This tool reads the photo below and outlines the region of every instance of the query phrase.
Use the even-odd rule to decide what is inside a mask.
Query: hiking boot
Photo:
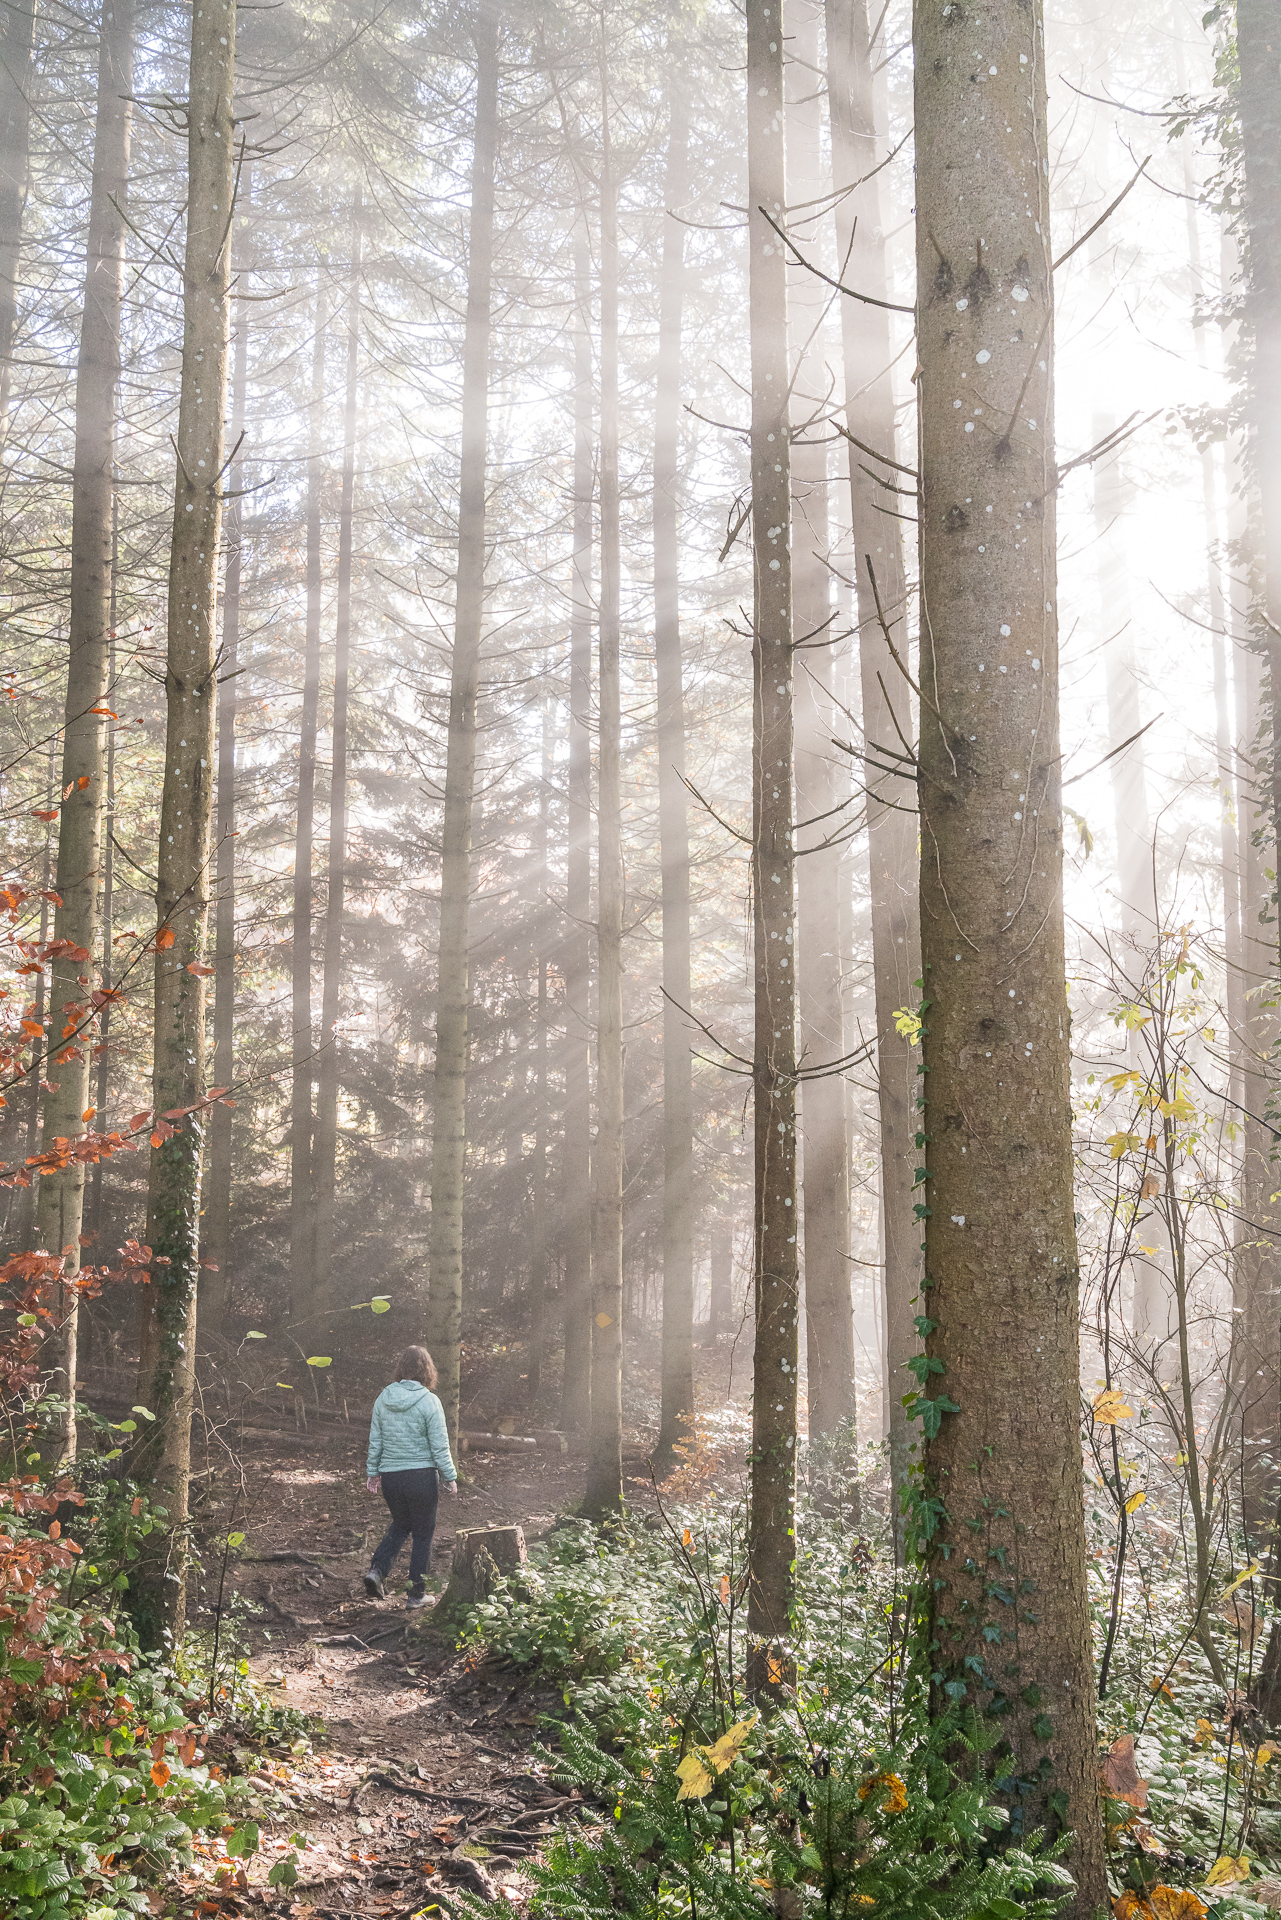
[[[406,1596],[406,1605],[409,1610],[419,1610],[435,1604],[435,1597],[424,1591],[417,1592],[411,1591]]]
[[[364,1576],[363,1582],[366,1593],[370,1596],[381,1599],[385,1597],[383,1578],[376,1568],[371,1566]]]

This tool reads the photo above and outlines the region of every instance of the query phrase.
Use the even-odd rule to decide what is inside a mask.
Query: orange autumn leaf
[[[728,1575],[722,1575],[719,1587],[719,1596],[722,1606],[728,1606],[730,1598],[731,1584]]]
[[[1151,1920],[1151,1910],[1146,1901],[1127,1888],[1112,1903],[1115,1920]]]
[[[163,1788],[170,1778],[170,1769],[163,1760],[155,1760],[150,1769],[150,1776],[154,1784],[159,1788]]]
[[[213,968],[198,962],[190,962],[185,970],[200,978],[211,976],[214,972]]]
[[[157,935],[155,945],[160,951],[166,951],[173,947],[175,940],[175,932],[170,928],[161,928]]]
[[[1206,1920],[1207,1908],[1193,1891],[1158,1884],[1149,1894],[1149,1905],[1156,1920]]]
[[[885,1796],[881,1801],[881,1811],[895,1813],[907,1810],[908,1802],[905,1782],[897,1774],[889,1772],[878,1772],[865,1781],[858,1789],[858,1798],[864,1802],[881,1789],[885,1789]]]

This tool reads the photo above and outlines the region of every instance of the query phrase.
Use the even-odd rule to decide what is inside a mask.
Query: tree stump
[[[437,1615],[473,1605],[488,1598],[498,1578],[518,1575],[527,1563],[527,1553],[522,1529],[518,1524],[493,1528],[460,1530],[456,1536],[449,1582],[436,1610]]]

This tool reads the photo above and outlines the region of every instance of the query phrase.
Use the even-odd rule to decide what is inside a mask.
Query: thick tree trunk
[[[752,866],[755,1014],[754,1066],[755,1245],[754,1252],[755,1339],[749,1509],[748,1686],[757,1695],[775,1690],[789,1678],[791,1620],[794,1598],[799,1270],[797,1244],[795,968],[794,928],[791,505],[787,283],[783,248],[771,224],[786,220],[782,22],[779,5],[747,0],[747,77],[751,372],[751,465],[754,578],[753,627],[753,795]]]
[[[165,1529],[151,1536],[157,1552],[136,1568],[131,1605],[145,1645],[178,1644],[185,1624],[188,1503],[199,1245],[200,1171],[204,1124],[198,1117],[163,1119],[200,1101],[205,1089],[205,948],[213,781],[217,594],[222,502],[235,124],[232,105],[236,22],[234,0],[202,0],[192,22],[188,120],[188,207],[184,273],[184,318],[174,515],[168,590],[165,762],[158,857],[153,1096],[158,1126],[173,1129],[151,1152],[146,1238],[154,1253],[142,1346],[149,1376],[142,1393],[154,1417],[135,1465],[169,1515]]]
[[[314,1281],[314,1202],[312,1180],[314,1045],[312,1010],[312,937],[314,894],[313,868],[316,756],[319,712],[322,584],[321,527],[324,472],[324,376],[327,306],[323,270],[318,272],[309,413],[308,477],[305,513],[306,541],[306,604],[303,693],[300,719],[298,788],[292,896],[291,945],[291,1037],[292,1049],[290,1153],[290,1315],[311,1298]]]
[[[922,947],[924,970],[926,1344],[917,1409],[927,1434],[925,1499],[914,1529],[923,1542],[929,1583],[929,1668],[937,1704],[999,1713],[1002,1739],[989,1764],[1022,1827],[1071,1830],[1076,1913],[1084,1920],[1106,1903],[1079,1437],[1079,1309],[1063,926],[1053,438],[1053,342],[1043,24],[1040,5],[998,0],[960,38],[944,12],[920,3],[914,15],[922,595],[920,757]]]
[[[110,682],[115,424],[120,368],[120,326],[126,197],[129,165],[134,36],[132,0],[108,0],[100,32],[94,153],[84,298],[76,386],[76,423],[72,489],[72,546],[68,666],[64,716],[54,939],[69,946],[53,963],[50,987],[50,1086],[43,1109],[43,1149],[81,1135],[94,1116],[90,1098],[93,953],[99,940],[107,698]],[[40,1180],[36,1224],[37,1245],[62,1254],[68,1278],[79,1271],[85,1184],[85,1164],[74,1162]],[[75,1458],[77,1297],[65,1287],[55,1307],[61,1321],[52,1385],[68,1399],[61,1446],[66,1459]]]
[[[363,198],[358,188],[353,210],[351,279],[349,287],[343,467],[340,510],[333,699],[327,890],[324,927],[321,1049],[318,1064],[313,1166],[315,1205],[315,1274],[319,1297],[328,1299],[332,1268],[337,1171],[339,1068],[336,1033],[341,1003],[346,864],[348,723],[353,544],[359,393],[360,280],[363,254]]]
[[[822,283],[803,269],[793,269],[789,321],[797,370],[793,392],[793,508],[792,597],[799,663],[795,688],[798,982],[802,1073],[800,1128],[809,1432],[812,1438],[830,1433],[855,1416],[853,1322],[849,1252],[849,1154],[844,1080],[833,1067],[845,1054],[841,967],[841,900],[844,877],[841,840],[849,819],[841,804],[849,798],[848,773],[837,765],[832,699],[835,638],[829,527],[824,317],[827,295]],[[788,186],[790,203],[804,207],[820,200],[826,186],[821,167],[821,101],[815,85],[822,0],[806,0],[789,18]],[[826,221],[801,214],[798,234],[809,239]]]
[[[591,1304],[591,1118],[590,1104],[591,860],[591,657],[593,495],[592,386],[587,237],[581,226],[575,244],[575,349],[573,562],[570,621],[568,816],[566,907],[568,927],[564,944],[565,1018],[564,1059],[565,1089],[562,1247],[565,1271],[564,1355],[560,1425],[566,1431],[586,1431],[590,1426]]]
[[[114,833],[116,798],[115,759],[115,730],[108,732],[105,763],[102,841],[102,892],[99,978],[103,992],[110,995],[114,982]],[[108,1113],[109,1102],[112,1007],[109,999],[103,1004],[96,1050],[94,1113],[100,1130],[109,1130]],[[117,679],[117,651],[114,637],[117,625],[118,497],[112,500],[111,571],[108,622],[111,639],[108,652],[108,678],[109,698]],[[95,1261],[101,1261],[109,1250],[101,1242],[104,1231],[103,1164],[99,1159],[92,1168],[88,1209]]]
[[[900,658],[908,659],[907,594],[901,528],[892,496],[867,473],[867,456],[851,442],[847,444],[856,580],[863,739],[868,757],[857,766],[865,791],[868,832],[880,1147],[880,1218],[883,1261],[883,1410],[893,1485],[900,1499],[906,1485],[913,1439],[902,1401],[913,1385],[906,1367],[919,1346],[914,1323],[922,1281],[921,1230],[913,1209],[919,1084],[915,1054],[895,1027],[895,1012],[915,1008],[920,996],[920,930],[914,781],[889,771],[901,746],[893,720],[912,739],[912,695],[892,656],[878,610],[876,593]],[[828,72],[835,184],[842,188],[864,183],[836,203],[837,241],[847,283],[881,300],[889,296],[881,213],[873,68],[866,0],[826,0]],[[893,356],[886,310],[847,298],[840,302],[847,429],[865,446],[896,460],[894,400],[889,370]],[[896,1544],[901,1555],[904,1540],[902,1516],[895,1510]],[[902,481],[894,469],[884,469],[882,480]]]
[[[590,1443],[584,1511],[600,1517],[619,1512],[622,1506],[623,1130],[624,1125],[622,974],[624,883],[622,848],[621,751],[617,189],[611,144],[606,69],[602,47],[602,162],[600,192],[601,325],[600,534],[598,826],[598,998],[596,1099],[597,1125],[592,1157],[591,1305],[592,1309]]]
[[[240,617],[243,570],[243,511],[244,465],[240,450],[245,428],[250,308],[244,305],[236,332],[232,379],[231,452],[224,531],[225,565],[217,711],[217,770],[215,856],[216,882],[213,1041],[213,1077],[215,1086],[232,1086],[235,1073],[235,996],[236,926],[235,857],[236,814],[235,793]],[[230,1296],[230,1226],[232,1183],[232,1111],[220,1102],[209,1115],[209,1147],[201,1246],[206,1264],[200,1288],[200,1318],[205,1327],[221,1332]]]
[[[5,31],[0,44],[0,444],[6,435],[12,392],[13,354],[16,329],[21,241],[29,177],[29,135],[35,0],[19,0],[7,10]],[[104,31],[117,23],[107,20],[104,12]]]
[[[1265,698],[1270,710],[1271,788],[1265,809],[1272,830],[1274,871],[1281,839],[1281,91],[1276,80],[1281,37],[1281,0],[1237,0],[1236,14],[1241,145],[1245,179],[1245,331],[1248,360],[1248,439],[1250,463],[1259,501],[1262,543],[1259,591],[1254,623],[1268,662]],[[1264,1512],[1276,1507],[1281,1457],[1281,1292],[1276,1283],[1274,1258],[1260,1247],[1258,1258],[1244,1264],[1237,1283],[1247,1293],[1245,1334],[1247,1358],[1248,1442],[1252,1455],[1269,1459],[1271,1469],[1253,1475],[1249,1517],[1259,1524]],[[1247,1129],[1242,1211],[1256,1228],[1264,1225],[1276,1179],[1257,1164],[1271,1146],[1265,1134]],[[1266,1109],[1247,1093],[1243,1103],[1261,1119]],[[1275,979],[1279,961],[1275,949],[1265,971]]]
[[[468,1032],[470,985],[468,942],[477,721],[476,709],[484,599],[488,387],[494,208],[494,178],[498,120],[498,21],[487,0],[480,0],[474,26],[478,65],[471,189],[467,308],[464,347],[457,584],[443,832],[434,1095],[428,1341],[440,1372],[440,1392],[452,1436],[457,1431],[463,1276],[462,1250]]]
[[[684,285],[684,228],[676,214],[687,193],[688,107],[679,44],[668,52],[673,74],[669,92],[670,117],[664,198],[668,213],[663,234],[654,451],[653,524],[663,991],[662,1377],[660,1427],[655,1459],[661,1469],[673,1463],[675,1445],[692,1432],[694,1405],[693,1356],[693,1102],[691,1037],[690,852],[684,772],[685,742],[679,572],[679,446],[682,312]]]

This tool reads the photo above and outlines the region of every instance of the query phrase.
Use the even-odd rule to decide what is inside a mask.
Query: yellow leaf
[[[1255,1756],[1257,1764],[1261,1766],[1267,1765],[1274,1757],[1275,1750],[1270,1745],[1264,1744],[1258,1748]]]
[[[1132,1085],[1138,1085],[1140,1081],[1140,1076],[1136,1070],[1125,1070],[1107,1078],[1106,1084],[1116,1092],[1120,1092]]]
[[[602,1330],[613,1323],[613,1317],[602,1311],[595,1316],[595,1324]]]
[[[1232,1596],[1238,1589],[1255,1575],[1259,1570],[1261,1562],[1256,1560],[1247,1567],[1225,1590],[1222,1597],[1225,1601]]]
[[[1212,1743],[1216,1737],[1216,1731],[1212,1723],[1202,1717],[1197,1720],[1197,1731],[1193,1740],[1193,1745],[1199,1748]]]
[[[1184,1093],[1179,1093],[1174,1100],[1162,1100],[1157,1103],[1162,1116],[1183,1122],[1189,1122],[1195,1119],[1195,1109]]]
[[[755,1711],[746,1719],[732,1726],[718,1740],[705,1750],[707,1764],[717,1773],[724,1772],[735,1760],[758,1717]]]
[[[713,1785],[713,1777],[697,1752],[690,1752],[679,1763],[675,1772],[682,1783],[677,1795],[678,1801],[706,1797]]]
[[[1122,1420],[1133,1417],[1133,1409],[1126,1404],[1120,1392],[1114,1389],[1108,1389],[1096,1396],[1092,1404],[1093,1418],[1100,1424],[1114,1426]]]
[[[1249,1878],[1250,1862],[1247,1856],[1236,1857],[1229,1855],[1222,1855],[1216,1860],[1206,1876],[1204,1884],[1208,1887],[1234,1884]]]
[[[908,1805],[906,1786],[901,1777],[891,1772],[878,1772],[865,1781],[858,1789],[858,1799],[865,1801],[881,1789],[885,1789],[885,1796],[881,1803],[882,1811],[893,1813],[905,1811]]]
[[[1131,1514],[1146,1501],[1146,1492],[1138,1489],[1125,1503],[1125,1510],[1127,1514]]]
[[[1136,1133],[1119,1131],[1107,1136],[1107,1142],[1111,1149],[1111,1158],[1116,1161],[1127,1152],[1138,1151],[1142,1145],[1142,1137]]]

